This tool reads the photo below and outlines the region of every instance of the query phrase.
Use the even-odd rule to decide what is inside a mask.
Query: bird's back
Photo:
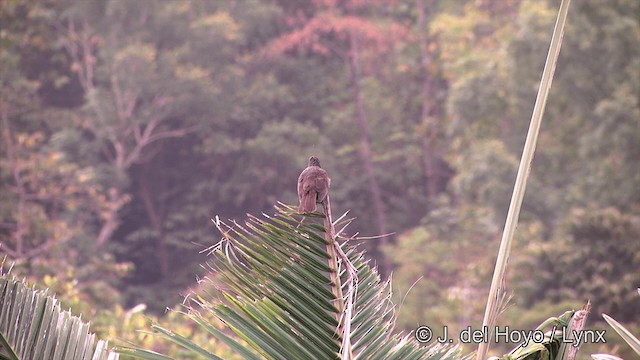
[[[316,207],[315,204],[318,203],[323,202],[327,196],[330,184],[330,178],[325,170],[317,166],[307,166],[301,173],[298,179],[298,192],[300,203],[300,212],[308,212],[315,211]]]
[[[307,167],[300,175],[298,181],[299,187],[302,186],[302,190],[306,191],[319,191],[329,187],[329,178],[327,172],[323,169],[316,166],[311,167]]]

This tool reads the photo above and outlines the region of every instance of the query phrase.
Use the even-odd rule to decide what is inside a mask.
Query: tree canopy
[[[331,196],[335,214],[348,210],[357,218],[348,230],[363,237],[382,236],[360,244],[385,278],[393,273],[394,296],[402,302],[397,323],[407,331],[427,323],[461,328],[480,322],[499,239],[559,1],[309,0],[222,0],[138,1],[8,0],[0,2],[0,255],[15,263],[15,272],[53,288],[67,305],[82,306],[90,316],[100,309],[115,309],[112,315],[143,302],[156,315],[180,302],[202,270],[203,250],[218,240],[210,218],[239,219],[247,213],[271,213],[276,202],[296,202],[296,179],[311,154],[319,157],[332,178]],[[508,284],[513,293],[512,307],[504,316],[515,325],[531,327],[550,315],[541,307],[567,303],[576,308],[591,298],[595,321],[605,312],[623,323],[639,324],[640,308],[636,290],[640,285],[640,101],[640,1],[573,1],[521,216]]]

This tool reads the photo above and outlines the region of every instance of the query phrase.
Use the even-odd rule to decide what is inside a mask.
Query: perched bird
[[[298,213],[314,212],[317,208],[316,203],[323,203],[327,197],[330,185],[330,179],[326,171],[320,167],[320,163],[318,158],[314,156],[310,156],[308,163],[308,166],[303,170],[299,176],[297,189],[299,198],[299,206]]]

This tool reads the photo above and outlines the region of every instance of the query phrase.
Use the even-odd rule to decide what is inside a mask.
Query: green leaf
[[[224,237],[216,249],[214,258],[208,265],[213,273],[205,278],[219,289],[220,296],[215,297],[205,293],[197,293],[192,296],[196,305],[183,314],[188,321],[192,321],[248,359],[339,359],[342,341],[336,318],[339,314],[331,286],[344,287],[345,294],[348,289],[347,271],[342,260],[334,263],[340,264],[338,269],[331,270],[331,260],[328,250],[323,227],[310,222],[317,217],[302,217],[302,221],[292,208],[282,205],[274,216],[250,217],[244,225],[234,223],[232,227],[217,223]],[[391,287],[389,282],[382,282],[376,270],[370,266],[362,253],[346,243],[340,247],[357,272],[357,295],[354,299],[354,315],[343,320],[342,326],[351,325],[350,341],[353,358],[370,359],[447,359],[460,358],[459,350],[453,347],[437,346],[423,347],[411,338],[393,334],[394,306],[391,300]],[[169,330],[153,326],[161,337],[178,344],[193,354],[202,354],[202,347],[189,342]],[[226,325],[228,331],[218,329],[208,320],[212,315]],[[339,284],[332,284],[331,271],[340,273]],[[155,354],[136,352],[140,358],[154,359]],[[122,353],[130,354],[133,349],[119,350]]]
[[[83,323],[79,317],[73,316],[69,311],[61,312],[59,302],[51,296],[47,296],[47,292],[28,287],[23,283],[3,273],[0,277],[0,344],[5,354],[0,354],[0,359],[15,360],[47,359],[58,360],[82,360],[90,358],[94,360],[117,360],[119,355],[106,350],[108,343],[101,341],[95,344],[95,335],[89,332],[89,324]]]
[[[640,340],[636,337],[622,325],[612,318],[605,314],[603,314],[603,317],[607,322],[629,345],[639,356],[640,354]]]

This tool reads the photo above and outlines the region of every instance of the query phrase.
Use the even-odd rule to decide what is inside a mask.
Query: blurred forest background
[[[448,325],[451,333],[480,325],[500,237],[559,2],[536,0],[276,0],[140,1],[0,0],[0,253],[16,274],[55,291],[65,304],[92,321],[99,335],[132,338],[131,329],[144,327],[144,320],[132,323],[133,306],[146,303],[145,315],[171,322],[163,309],[176,307],[195,284],[207,255],[200,253],[220,238],[209,218],[243,219],[246,213],[272,212],[275,202],[296,203],[296,179],[311,154],[318,155],[332,178],[333,214],[349,211],[357,218],[348,231],[365,236],[394,234],[360,243],[385,276],[392,275],[401,328],[411,330],[420,325]],[[575,0],[571,5],[564,41],[544,119],[511,260],[508,287],[514,296],[501,321],[513,328],[532,329],[543,320],[592,300],[591,326],[604,328],[600,313],[605,312],[640,333],[640,157],[640,1]],[[596,348],[626,354],[609,342]]]

